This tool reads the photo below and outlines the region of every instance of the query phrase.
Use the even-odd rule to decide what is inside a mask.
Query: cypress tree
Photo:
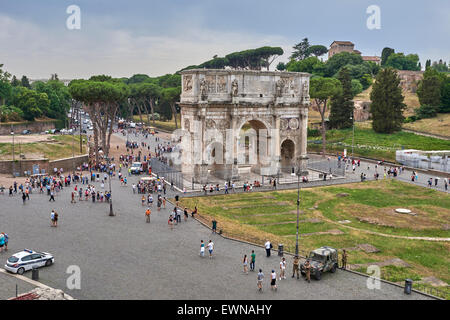
[[[404,99],[400,85],[400,79],[395,70],[391,68],[387,68],[380,71],[377,76],[370,95],[371,103],[370,111],[373,119],[372,126],[375,132],[382,133],[390,133],[401,130],[401,128],[404,118],[403,111],[407,106],[403,103]]]
[[[337,94],[331,98],[330,105],[330,114],[329,118],[330,126],[338,129],[351,127],[353,123],[353,119],[349,119],[353,117],[354,106],[352,90],[352,86],[350,74],[348,69],[344,67],[340,71],[338,75],[338,79],[341,83],[342,87],[342,91]]]

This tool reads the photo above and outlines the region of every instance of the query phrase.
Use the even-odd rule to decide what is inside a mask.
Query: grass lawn
[[[423,119],[410,123],[405,123],[403,126],[404,128],[421,132],[439,135],[441,136],[450,137],[450,113],[445,114],[438,114],[436,118]]]
[[[15,158],[18,159],[20,154],[21,153],[25,155],[26,159],[39,158],[47,158],[51,160],[70,157],[73,155],[72,150],[74,151],[75,156],[83,154],[87,152],[85,143],[81,154],[79,151],[79,135],[71,136],[73,135],[52,135],[50,136],[45,136],[49,140],[32,143],[15,143]],[[0,143],[0,159],[12,159],[12,143]],[[85,136],[81,137],[86,140]]]
[[[173,118],[171,121],[163,121],[155,120],[155,124],[154,125],[150,115],[150,122],[147,121],[147,116],[146,114],[142,116],[142,122],[146,124],[146,125],[153,126],[162,130],[169,131],[171,131],[170,132],[175,130],[175,122]],[[182,115],[178,114],[177,113],[178,128],[182,127],[181,126],[181,122],[180,120]],[[141,122],[139,115],[134,115],[132,119],[136,122]]]
[[[436,150],[450,150],[450,141],[446,140],[423,136],[401,131],[391,134],[384,134],[376,133],[369,127],[367,123],[355,123],[354,146],[354,154],[358,156],[395,161],[395,151],[401,149]],[[327,151],[332,153],[341,152],[347,148],[347,154],[351,154],[352,144],[352,128],[347,129],[333,130],[327,131]],[[321,143],[308,143],[308,150],[313,151],[321,151]],[[309,137],[308,140],[321,140],[321,137]]]
[[[441,237],[450,238],[450,195],[412,185],[395,180],[382,180],[356,184],[324,187],[301,190],[300,221],[300,249],[303,254],[315,248],[326,245],[341,249],[355,247],[360,244],[371,244],[381,251],[376,253],[368,253],[362,250],[353,250],[349,252],[349,264],[362,264],[400,258],[411,267],[386,266],[381,268],[383,278],[393,281],[402,281],[408,277],[418,281],[424,277],[433,276],[450,284],[450,243],[389,237],[389,235],[402,236]],[[283,243],[287,251],[294,252],[296,228],[296,207],[297,191],[283,191],[224,195],[181,199],[181,205],[190,208],[198,207],[200,219],[210,225],[214,217],[218,222],[218,229],[228,236],[262,244],[269,238],[273,244]],[[394,208],[410,208],[417,216],[394,213]],[[340,224],[340,220],[350,220],[349,224]],[[321,234],[310,234],[316,232],[326,232]],[[368,232],[376,232],[381,234],[373,234]]]

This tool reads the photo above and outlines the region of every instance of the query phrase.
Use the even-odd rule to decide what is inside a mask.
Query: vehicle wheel
[[[50,259],[46,261],[45,266],[49,266],[53,264],[52,263],[51,259]]]
[[[315,278],[316,280],[320,280],[321,278],[321,271],[317,271],[315,274]]]
[[[24,268],[20,268],[17,270],[17,274],[22,275],[24,274],[25,269]]]
[[[335,263],[330,271],[331,273],[335,273],[337,269],[337,265]]]

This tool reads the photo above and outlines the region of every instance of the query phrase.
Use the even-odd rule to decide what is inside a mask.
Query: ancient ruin
[[[182,130],[178,133],[182,140],[181,167],[183,173],[191,173],[196,181],[201,183],[209,171],[226,180],[236,180],[243,172],[253,172],[265,176],[276,175],[279,171],[306,170],[307,125],[309,100],[309,74],[305,73],[213,69],[193,69],[182,72],[182,90],[180,102]]]

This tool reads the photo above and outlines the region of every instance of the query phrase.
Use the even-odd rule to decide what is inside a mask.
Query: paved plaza
[[[0,253],[2,264],[11,253],[27,248],[51,252],[56,257],[54,266],[40,269],[40,280],[43,284],[62,290],[77,299],[363,299],[427,299],[422,294],[403,295],[403,288],[382,283],[381,290],[368,290],[366,284],[367,278],[340,270],[335,274],[324,274],[321,281],[313,281],[309,284],[302,280],[290,279],[279,281],[279,292],[270,292],[268,277],[272,269],[279,270],[279,258],[275,255],[267,259],[263,248],[222,238],[218,235],[212,235],[210,230],[191,218],[170,230],[167,223],[168,216],[173,209],[170,205],[160,211],[153,210],[150,224],[145,223],[144,208],[140,203],[140,194],[133,194],[130,186],[121,186],[116,178],[112,181],[115,217],[108,216],[109,206],[105,203],[86,201],[70,204],[70,188],[65,188],[51,204],[45,194],[32,194],[30,201],[23,205],[20,196],[11,197],[4,195],[0,200],[0,213],[1,229],[10,235],[9,253]],[[250,255],[252,248],[256,253],[256,268],[262,268],[266,277],[263,294],[256,292],[256,273],[243,274],[241,260],[244,254]],[[77,265],[81,270],[81,290],[70,290],[66,287],[67,267]],[[202,238],[205,242],[211,239],[215,244],[214,259],[200,258],[199,247]],[[50,209],[56,209],[60,215],[58,228],[50,227]],[[129,184],[137,181],[138,177],[131,177]],[[291,257],[288,257],[288,271],[291,267]],[[25,276],[32,277],[29,271]],[[101,188],[96,182],[96,189]]]

